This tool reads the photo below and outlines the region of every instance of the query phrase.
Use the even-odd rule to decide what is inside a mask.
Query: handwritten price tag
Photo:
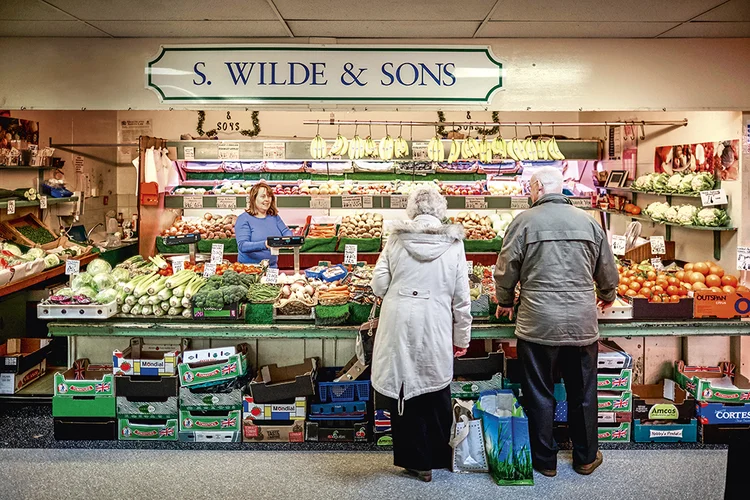
[[[239,151],[240,147],[239,143],[222,143],[218,145],[218,159],[223,160],[239,160]]]
[[[666,248],[665,241],[664,237],[660,236],[650,236],[651,253],[657,255],[662,255],[666,254]]]
[[[591,209],[592,207],[592,201],[590,197],[588,198],[571,198],[571,202],[573,206],[583,209]]]
[[[194,160],[195,158],[195,147],[189,147],[185,146],[183,150],[185,160]]]
[[[664,270],[664,267],[661,258],[657,257],[651,259],[651,263],[655,270],[655,271],[659,272]]]
[[[412,145],[412,159],[420,161],[425,161],[429,160],[428,153],[428,143],[424,142],[413,142]]]
[[[613,235],[612,240],[612,247],[614,255],[618,255],[622,256],[625,255],[626,247],[626,237],[621,235]]]
[[[237,209],[237,198],[234,196],[217,196],[217,208],[222,209]]]
[[[474,265],[473,261],[467,261],[467,271],[469,275],[473,274],[473,269]]]
[[[465,209],[487,209],[487,204],[486,200],[484,196],[469,196],[465,198]]]
[[[177,273],[183,270],[184,270],[184,260],[179,259],[177,260],[173,260],[172,263],[173,273]]]
[[[510,209],[517,210],[526,209],[530,208],[529,201],[528,197],[511,197],[511,204]]]
[[[203,277],[208,278],[216,274],[216,263],[210,262],[204,264],[204,268]]]
[[[356,265],[357,261],[357,255],[358,249],[357,245],[350,244],[345,245],[345,249],[344,264],[349,265]]]
[[[750,247],[743,247],[737,246],[737,270],[746,271],[750,271]]]
[[[310,209],[331,209],[331,200],[329,196],[311,196],[310,201]]]
[[[68,259],[65,265],[65,274],[69,276],[80,273],[80,260]]]
[[[278,278],[279,272],[278,268],[268,268],[266,271],[265,279],[266,277],[266,282],[270,284],[275,284],[278,282]]]
[[[203,196],[184,196],[183,199],[183,207],[186,209],[203,209]]]
[[[7,205],[7,214],[10,215],[15,214],[16,210],[16,201],[14,200],[8,200]]]
[[[211,250],[211,262],[217,264],[222,262],[223,258],[224,248],[224,244],[218,243],[213,243]]]
[[[710,206],[723,205],[728,203],[726,192],[722,189],[716,190],[700,191],[702,206]]]
[[[345,195],[341,197],[342,201],[342,208],[347,209],[363,209],[363,198],[360,196]]]
[[[373,208],[373,196],[369,195],[365,196],[362,196],[362,208],[369,209]]]
[[[40,208],[41,209],[47,209],[48,205],[48,201],[47,196],[41,196],[39,200]]]
[[[390,207],[393,209],[402,209],[406,208],[408,199],[406,196],[398,195],[390,195]]]
[[[263,149],[263,156],[265,160],[281,160],[285,159],[285,142],[264,142]]]

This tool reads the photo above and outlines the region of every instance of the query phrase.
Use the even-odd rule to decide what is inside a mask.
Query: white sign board
[[[208,278],[216,274],[216,263],[210,262],[204,264],[204,268],[203,277]]]
[[[217,158],[220,160],[239,160],[240,157],[239,152],[240,143],[222,143],[224,142],[218,144],[218,154]]]
[[[183,196],[183,208],[188,209],[203,209],[203,196]]]
[[[651,259],[651,263],[654,268],[655,272],[660,272],[664,270],[664,267],[661,258],[657,257]]]
[[[16,210],[16,200],[8,200],[7,203],[7,215],[11,215],[15,214]]]
[[[511,197],[511,204],[510,208],[514,210],[526,209],[530,208],[529,201],[528,197]]]
[[[237,209],[237,196],[218,196],[216,202],[216,207],[219,209]]]
[[[184,265],[185,261],[181,259],[176,259],[172,261],[172,265],[173,273],[175,274],[183,270],[184,270]]]
[[[366,196],[362,196],[362,208],[369,209],[373,208],[373,196],[369,195],[364,195]]]
[[[360,196],[344,195],[341,197],[342,201],[342,208],[347,209],[363,209],[363,198]],[[372,199],[372,197],[369,198]]]
[[[728,203],[726,192],[722,188],[717,190],[701,191],[700,194],[703,207],[709,206],[724,205]]]
[[[741,247],[737,246],[737,270],[746,271],[750,271],[750,247]]]
[[[224,248],[224,244],[218,243],[213,243],[211,249],[211,263],[218,264],[222,262],[223,258]]]
[[[67,258],[65,266],[65,274],[69,276],[72,275],[80,273],[80,260],[68,259]]]
[[[357,253],[358,249],[357,245],[353,244],[347,244],[345,246],[344,265],[356,265],[357,261]]]
[[[428,152],[428,144],[430,143],[424,142],[413,142],[412,145],[412,156],[413,160],[418,161],[429,161]]]
[[[487,209],[487,204],[486,200],[484,196],[467,196],[465,199],[465,209]]]
[[[268,268],[266,271],[265,279],[266,277],[266,282],[270,284],[276,284],[278,280],[279,271],[278,268]]]
[[[195,158],[195,147],[191,147],[185,146],[183,150],[184,156],[184,160],[194,160]]]
[[[40,209],[47,209],[48,205],[48,201],[47,196],[44,196],[44,195],[39,198]]]
[[[665,240],[663,236],[651,236],[650,239],[651,253],[657,255],[662,255],[666,254],[666,247]]]
[[[75,171],[77,173],[81,173],[83,172],[84,164],[84,157],[82,156],[78,156],[78,155],[74,157],[74,161]]]
[[[592,207],[592,201],[590,197],[586,198],[571,198],[570,200],[573,206],[583,209],[591,209]]]
[[[266,160],[282,160],[286,158],[285,149],[285,142],[263,142],[263,158]]]
[[[390,208],[395,209],[404,209],[407,205],[408,197],[400,195],[390,195]]]
[[[146,87],[154,92],[161,102],[185,104],[196,103],[224,104],[291,103],[319,102],[334,103],[477,103],[490,104],[494,93],[503,88],[503,66],[495,57],[488,46],[435,46],[277,45],[162,45],[159,53],[146,63]]]
[[[612,235],[612,247],[614,255],[618,255],[622,256],[625,255],[626,247],[626,237],[621,235]]]
[[[310,209],[331,209],[331,201],[330,196],[321,196],[315,195],[310,197]]]
[[[469,261],[471,260],[467,261],[467,271],[469,275],[472,275],[473,273],[473,269],[474,265],[473,261]]]

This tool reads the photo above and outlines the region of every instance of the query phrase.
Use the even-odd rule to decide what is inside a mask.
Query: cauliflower
[[[692,205],[684,205],[679,207],[677,213],[676,222],[682,225],[693,225],[695,217],[698,212],[698,208]]]
[[[651,181],[653,174],[643,175],[638,177],[634,182],[632,186],[633,189],[639,191],[649,191],[651,188]]]
[[[704,208],[697,212],[695,219],[695,224],[701,226],[718,227],[727,225],[730,220],[726,211],[722,209],[712,208]]]
[[[693,192],[692,185],[692,181],[695,176],[696,175],[692,173],[688,173],[683,176],[679,189],[679,193],[685,194]]]
[[[665,215],[667,211],[671,208],[668,203],[660,202],[654,202],[647,206],[644,213],[653,219],[657,221],[666,221]]]
[[[651,180],[651,190],[660,193],[665,192],[667,188],[667,184],[669,180],[669,176],[664,173],[659,174],[654,174]]]
[[[684,176],[678,173],[671,176],[668,181],[666,186],[665,191],[671,193],[678,193]]]
[[[691,181],[691,187],[693,192],[697,192],[709,190],[713,189],[715,185],[715,178],[711,174],[703,172],[695,175]]]
[[[675,224],[678,223],[678,207],[670,206],[664,213],[663,218],[664,216],[664,221]]]

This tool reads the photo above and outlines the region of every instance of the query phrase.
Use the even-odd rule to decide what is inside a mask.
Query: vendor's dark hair
[[[267,194],[271,198],[271,203],[267,212],[267,215],[274,216],[278,215],[278,210],[276,204],[275,196],[272,188],[268,184],[261,182],[254,185],[249,192],[248,201],[248,206],[246,210],[249,214],[254,216],[257,215],[257,210],[255,201],[261,189],[265,189]]]

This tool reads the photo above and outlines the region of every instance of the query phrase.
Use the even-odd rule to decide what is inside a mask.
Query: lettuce
[[[130,274],[128,270],[120,267],[116,267],[112,272],[113,279],[117,282],[126,282],[130,280]]]
[[[98,292],[94,298],[95,302],[102,304],[107,304],[115,300],[116,300],[118,292],[114,289],[108,289]]]
[[[87,287],[91,287],[92,283],[93,283],[93,279],[91,275],[87,273],[79,273],[81,274],[76,274],[73,278],[71,283],[71,287],[76,294],[81,288]]]
[[[110,273],[112,270],[112,266],[106,261],[100,258],[96,258],[88,264],[86,272],[92,276],[95,276],[104,273]]]
[[[115,285],[115,281],[111,275],[106,273],[102,273],[94,276],[92,281],[94,287],[97,291],[101,291],[110,289],[114,289]]]

